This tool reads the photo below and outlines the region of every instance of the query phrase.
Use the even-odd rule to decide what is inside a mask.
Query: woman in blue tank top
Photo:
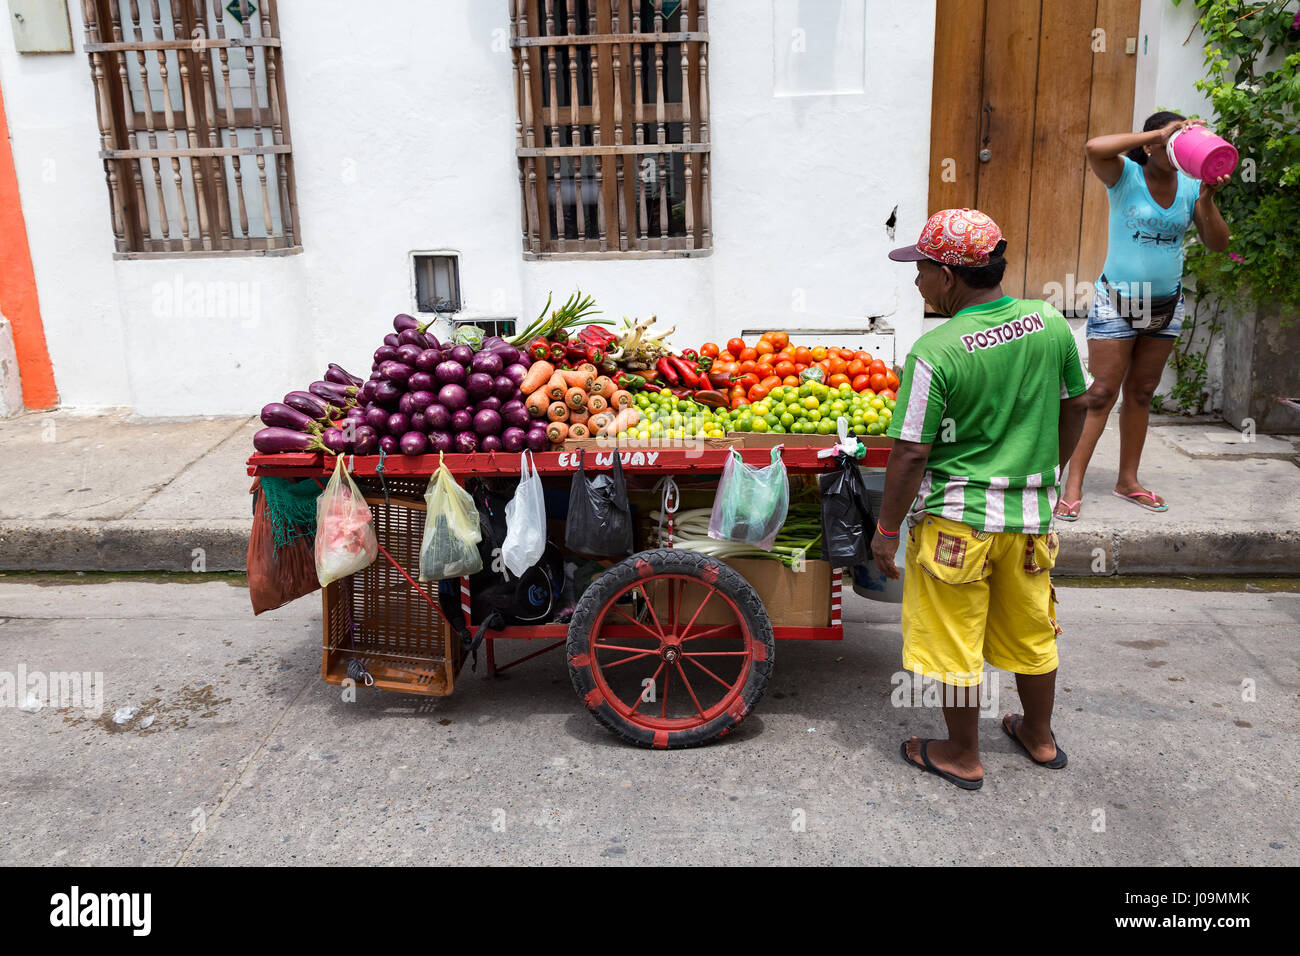
[[[1143,133],[1106,135],[1089,140],[1085,149],[1091,170],[1107,186],[1109,209],[1108,249],[1102,275],[1097,281],[1086,329],[1090,372],[1096,381],[1091,391],[1096,400],[1068,466],[1068,475],[1055,514],[1064,521],[1078,518],[1085,470],[1120,392],[1124,398],[1119,415],[1120,459],[1114,494],[1151,511],[1167,511],[1165,500],[1139,483],[1137,472],[1148,426],[1151,401],[1182,325],[1184,306],[1181,287],[1184,236],[1193,223],[1202,242],[1213,252],[1227,249],[1230,231],[1214,201],[1214,194],[1228,179],[1202,183],[1176,170],[1165,151],[1171,135],[1189,122],[1177,113],[1159,112],[1146,119]]]

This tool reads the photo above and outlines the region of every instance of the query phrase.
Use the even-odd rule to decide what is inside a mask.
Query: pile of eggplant
[[[485,337],[477,348],[470,344],[441,343],[410,315],[400,314],[393,321],[394,330],[376,351],[369,380],[364,381],[332,363],[322,379],[263,408],[260,417],[267,427],[254,434],[255,449],[262,453],[327,451],[333,454],[401,454],[544,451],[547,446],[546,422],[531,418],[519,387],[531,363],[526,354],[499,337]],[[475,336],[466,336],[464,342],[475,342]]]

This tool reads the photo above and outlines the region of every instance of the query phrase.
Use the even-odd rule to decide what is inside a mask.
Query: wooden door
[[[1098,276],[1105,256],[1107,207],[1105,189],[1088,170],[1083,148],[1088,137],[1130,129],[1135,85],[1136,53],[1128,53],[1128,39],[1138,37],[1139,0],[938,0],[935,44],[929,211],[955,207],[981,208],[999,224],[1007,240],[1009,265],[1003,287],[1009,295],[1037,298],[1063,292],[1063,307],[1082,312],[1088,305],[1072,293]]]

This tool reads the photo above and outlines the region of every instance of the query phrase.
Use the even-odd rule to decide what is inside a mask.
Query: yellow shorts
[[[975,686],[982,681],[983,662],[1014,673],[1032,675],[1049,673],[1058,667],[1056,602],[1048,571],[1054,566],[1059,545],[1055,532],[1041,535],[978,531],[965,524],[927,513],[909,532],[902,610],[903,664],[909,670],[955,686]]]

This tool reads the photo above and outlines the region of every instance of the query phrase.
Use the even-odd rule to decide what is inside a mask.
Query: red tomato
[[[779,376],[771,375],[761,380],[760,384],[770,390],[782,384]]]
[[[747,391],[754,386],[759,384],[760,380],[758,376],[751,371],[743,374],[737,379],[737,383]]]
[[[869,351],[861,350],[854,353],[854,358],[859,361],[863,362],[868,367],[874,360],[874,358]]]
[[[767,396],[770,391],[770,386],[766,386],[759,384],[750,388],[747,393],[747,397],[750,402],[755,402],[760,401]]]
[[[740,374],[749,374],[754,372],[757,364],[751,360],[739,362],[737,367]]]
[[[757,359],[759,354],[757,350],[753,348],[744,348],[739,352],[737,357],[742,363],[748,361],[753,361]]]
[[[870,388],[877,393],[880,392],[888,387],[887,377],[883,374],[879,373],[875,373],[870,376]]]
[[[766,339],[761,339],[757,345],[756,348],[757,353],[761,355],[765,354],[769,355],[775,353],[776,349],[771,341]]]
[[[781,349],[789,344],[789,334],[783,331],[769,333],[769,337],[772,343],[777,349]]]
[[[888,369],[882,359],[874,359],[869,366],[869,374],[873,375],[877,373],[883,374],[888,372]]]
[[[718,357],[720,353],[719,345],[710,342],[706,342],[701,346],[700,353],[703,356],[714,358]]]
[[[851,377],[855,377],[864,373],[869,365],[856,358],[849,362],[846,369],[846,373]]]
[[[843,358],[838,355],[827,359],[831,375],[844,374],[847,368],[847,364]]]
[[[813,361],[811,350],[806,347],[800,346],[795,348],[794,353],[794,361],[797,363],[802,363],[805,367]]]
[[[886,374],[888,389],[896,391],[900,384],[900,380],[896,374],[892,371],[888,371]]]
[[[835,388],[842,384],[850,383],[848,376],[842,373],[835,373],[830,376],[827,382],[828,386]]]
[[[852,379],[851,384],[852,389],[856,392],[861,392],[869,388],[870,381],[868,376],[864,374],[859,374]]]
[[[792,374],[783,378],[781,384],[787,386],[798,387],[801,383],[797,375]]]
[[[738,358],[740,354],[746,347],[742,338],[733,338],[727,341],[727,351]]]
[[[896,394],[894,390],[887,388],[878,393],[878,397],[887,400],[896,400]]]
[[[784,360],[777,363],[774,367],[774,374],[783,378],[797,374],[795,365],[792,361]]]

